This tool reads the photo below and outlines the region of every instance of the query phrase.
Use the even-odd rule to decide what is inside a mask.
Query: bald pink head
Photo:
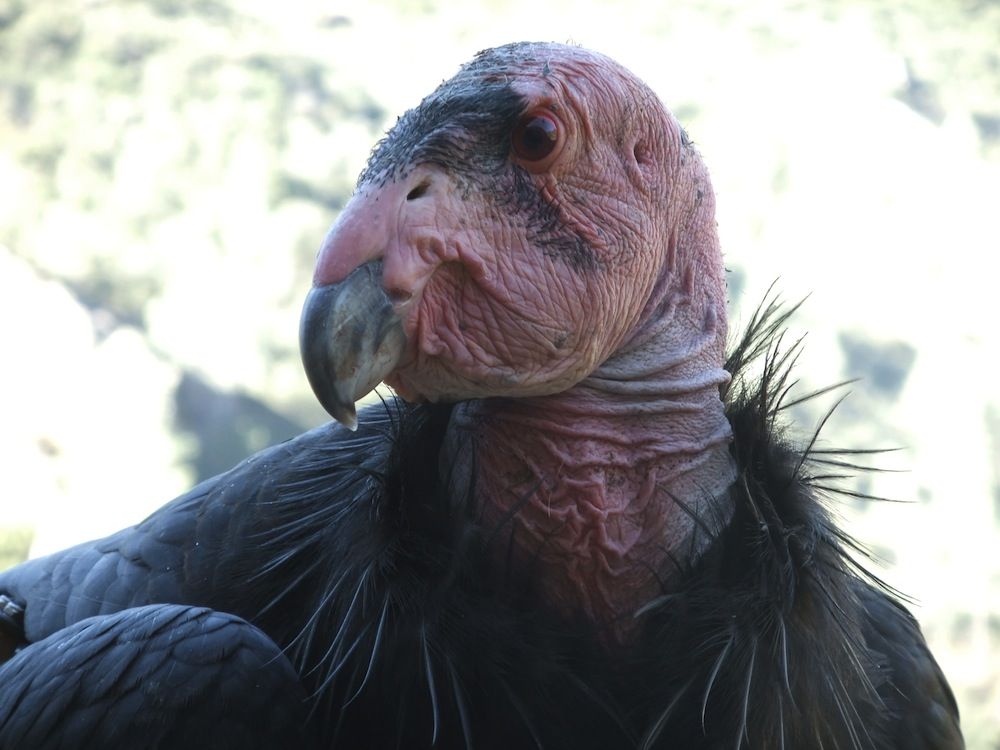
[[[353,197],[324,242],[303,320],[303,352],[311,380],[331,414],[353,420],[353,401],[382,376],[407,400],[464,401],[452,411],[442,465],[473,482],[483,527],[510,532],[503,560],[533,567],[553,606],[611,624],[614,639],[626,638],[635,608],[661,589],[671,548],[695,552],[708,538],[692,518],[727,519],[727,492],[735,473],[727,446],[731,433],[719,395],[725,337],[725,284],[711,188],[703,162],[675,119],[646,85],[612,59],[579,48],[553,44],[515,44],[483,52],[402,118],[375,149]]]
[[[651,90],[630,72],[607,57],[576,47],[554,44],[514,44],[481,53],[401,119],[375,150],[353,197],[324,243],[316,268],[316,284],[336,283],[365,261],[383,259],[383,285],[403,320],[408,343],[396,371],[387,379],[405,398],[459,400],[492,396],[536,396],[564,391],[592,374],[620,349],[641,346],[667,315],[675,326],[694,326],[703,340],[706,326],[712,331],[711,347],[721,365],[725,333],[725,280],[715,227],[713,194],[703,162],[678,123]],[[689,346],[679,329],[676,346]]]

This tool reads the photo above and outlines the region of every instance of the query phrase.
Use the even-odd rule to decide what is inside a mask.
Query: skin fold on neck
[[[736,474],[728,446],[732,434],[719,395],[719,386],[730,378],[721,365],[720,341],[724,339],[725,321],[711,308],[697,312],[674,298],[659,306],[654,316],[598,369],[571,389],[553,395],[519,399],[489,399],[464,402],[456,408],[450,425],[444,465],[474,470],[481,522],[492,533],[491,544],[507,563],[530,572],[556,610],[570,617],[583,617],[608,631],[610,640],[622,642],[635,630],[635,611],[668,589],[676,568],[671,559],[690,560],[698,556],[732,513],[727,491]]]

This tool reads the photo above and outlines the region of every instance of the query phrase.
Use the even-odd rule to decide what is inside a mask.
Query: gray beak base
[[[332,417],[353,431],[357,425],[355,402],[367,394],[394,370],[405,348],[406,339],[401,322],[381,284],[382,261],[372,261],[356,269],[344,280],[336,284],[313,288],[306,297],[300,323],[300,350],[307,378],[320,403]]]

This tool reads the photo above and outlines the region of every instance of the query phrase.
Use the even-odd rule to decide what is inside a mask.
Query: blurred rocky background
[[[713,169],[733,301],[733,328],[745,321],[772,281],[792,301],[811,294],[796,319],[792,337],[808,332],[798,372],[803,390],[861,377],[822,432],[824,445],[903,448],[874,462],[897,472],[863,476],[848,486],[859,494],[884,495],[906,503],[840,502],[848,526],[878,554],[882,575],[914,599],[914,608],[959,696],[970,749],[1000,748],[1000,319],[996,304],[1000,265],[1000,4],[991,0],[862,0],[742,3],[737,0],[622,1],[600,3],[479,0],[467,2],[273,3],[262,0],[0,0],[0,540],[0,567],[133,523],[198,480],[224,470],[249,453],[324,421],[299,370],[296,323],[318,242],[346,199],[371,145],[396,117],[480,48],[524,38],[577,42],[617,57],[650,83],[684,122]],[[837,396],[795,409],[803,440]]]

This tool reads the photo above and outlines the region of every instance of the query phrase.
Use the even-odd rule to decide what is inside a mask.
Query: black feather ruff
[[[229,472],[200,485],[133,528],[0,573],[0,592],[24,607],[24,641],[39,642],[85,618],[116,616],[123,625],[145,604],[176,603],[235,614],[267,635],[289,659],[310,698],[307,735],[322,737],[321,747],[400,749],[815,748],[847,750],[946,750],[963,747],[954,699],[915,622],[895,594],[854,560],[864,551],[835,525],[825,505],[837,494],[830,475],[859,470],[858,451],[820,451],[814,436],[797,449],[785,435],[784,414],[802,399],[789,396],[798,342],[782,349],[782,330],[791,310],[769,300],[760,309],[726,363],[734,378],[723,391],[739,475],[729,494],[734,511],[727,521],[699,519],[715,538],[698,557],[673,549],[662,593],[633,612],[638,633],[630,646],[610,647],[588,622],[567,620],[551,611],[529,576],[504,575],[493,542],[506,536],[479,525],[474,486],[451,475],[440,459],[452,408],[442,405],[409,406],[395,399],[365,411],[356,434],[331,424],[261,453]],[[56,738],[57,724],[71,733],[76,718],[47,713]],[[50,696],[40,693],[23,699],[43,714]],[[30,645],[19,662],[28,670]],[[0,707],[5,698],[0,665]]]
[[[259,569],[260,580],[298,581],[272,593],[257,623],[286,647],[314,694],[314,715],[335,747],[743,748],[888,748],[902,712],[890,662],[870,645],[871,609],[895,596],[847,554],[861,549],[837,528],[820,500],[836,490],[810,478],[824,473],[823,461],[862,470],[850,458],[815,452],[815,437],[804,450],[793,449],[783,434],[782,412],[789,404],[790,373],[799,344],[781,349],[783,326],[793,311],[770,301],[760,309],[726,363],[734,378],[724,393],[740,475],[732,490],[736,513],[703,557],[673,561],[681,570],[661,596],[638,610],[642,636],[626,653],[609,653],[586,623],[566,621],[549,612],[528,581],[499,585],[485,532],[476,524],[472,494],[455,497],[440,475],[438,455],[450,413],[448,406],[408,406],[394,400],[366,414],[357,437],[338,436],[332,456],[320,451],[301,455],[277,502],[278,523],[258,532],[271,561]],[[901,651],[932,662],[915,625]],[[301,614],[283,623],[273,616],[293,607]],[[942,703],[957,717],[942,677]],[[760,377],[751,380],[747,370],[762,360]],[[894,601],[884,611],[908,614]]]

